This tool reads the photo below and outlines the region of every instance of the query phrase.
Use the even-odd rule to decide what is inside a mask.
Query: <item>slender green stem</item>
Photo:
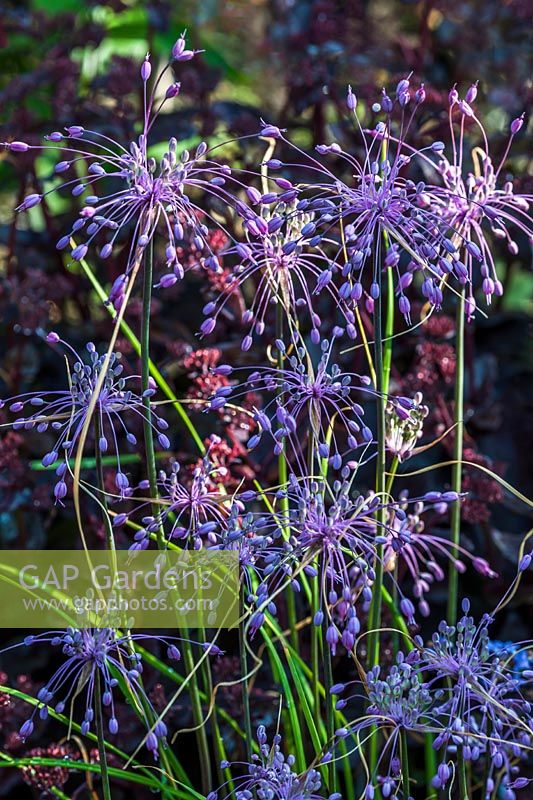
[[[185,668],[192,674],[190,694],[193,718],[195,724],[203,789],[206,794],[211,790],[211,760],[199,694],[198,680],[194,671],[195,664],[193,654],[188,639],[188,629],[182,628],[183,641],[182,646]],[[153,242],[151,241],[146,249],[144,265],[143,282],[142,315],[140,345],[141,371],[141,385],[143,394],[149,388],[150,366],[150,316],[153,276]],[[145,415],[143,423],[145,449],[151,496],[154,500],[158,499],[157,477],[154,447],[150,398],[142,396]],[[158,550],[165,551],[164,531],[160,524],[157,531]],[[159,517],[159,506],[154,502],[153,511],[154,516]]]
[[[149,388],[150,371],[149,366],[150,340],[150,316],[153,275],[153,241],[150,241],[145,254],[143,280],[142,317],[140,344],[141,348],[141,385],[143,396],[142,400],[144,409],[143,427],[147,469],[151,495],[154,501],[158,499],[157,473],[156,468],[155,451],[153,438],[151,401],[149,396],[145,397],[144,394]],[[159,525],[157,531],[158,548],[161,550],[165,549],[163,527]],[[152,506],[152,513],[157,520],[160,515],[159,505],[155,502]]]
[[[311,661],[313,676],[313,697],[315,712],[318,716],[320,712],[320,682],[319,678],[320,672],[320,628],[315,625],[313,619],[311,627]],[[320,590],[319,577],[314,577],[312,587],[312,610],[317,611],[320,606]]]
[[[469,800],[469,793],[466,769],[466,764],[463,753],[463,748],[460,744],[457,749],[457,767],[459,786],[459,800]]]
[[[111,800],[111,795],[108,768],[104,733],[103,728],[102,703],[100,673],[99,669],[95,669],[95,683],[94,687],[95,703],[95,721],[97,737],[99,758],[100,772],[102,783],[102,787],[104,800]]]
[[[291,643],[296,652],[299,652],[299,646],[295,596],[291,587],[289,586],[286,593],[287,611]],[[288,473],[285,449],[284,447],[278,458],[278,475],[280,487],[286,488],[288,480]],[[282,303],[278,302],[276,309],[276,338],[283,340],[284,325],[283,308]],[[283,519],[288,522],[289,512],[289,499],[286,494],[280,498],[280,507]],[[284,355],[282,351],[278,349],[277,354],[277,367],[281,372],[284,368]]]
[[[244,582],[241,587],[241,620],[239,624],[239,643],[240,657],[241,679],[244,725],[244,729],[246,734],[245,743],[246,759],[248,763],[252,763],[252,743],[253,739],[250,708],[250,704],[249,687],[247,675],[248,671],[248,663],[246,645],[246,621],[244,617],[245,605],[245,599],[244,595],[245,585]]]
[[[409,762],[409,751],[408,747],[407,734],[405,730],[402,730],[400,734],[401,740],[401,761],[402,783],[404,800],[408,800],[410,796],[410,785]]]
[[[464,422],[463,418],[464,394],[464,342],[465,320],[465,287],[462,287],[457,308],[456,323],[456,371],[454,417],[455,426],[454,463],[452,467],[452,490],[461,493]],[[447,621],[450,625],[454,625],[457,619],[458,572],[450,563],[448,583]],[[453,547],[452,554],[455,559],[458,555],[458,546],[460,541],[461,523],[461,501],[457,500],[453,505],[451,513],[451,539]]]
[[[377,405],[377,450],[376,473],[376,494],[383,500],[385,489],[386,454],[385,441],[385,399],[383,395],[384,370],[383,359],[382,318],[381,271],[378,270],[380,292],[374,304],[374,355],[376,379]],[[379,664],[380,644],[379,628],[381,621],[382,592],[383,578],[383,545],[377,545],[376,550],[376,558],[375,577],[369,614],[368,627],[370,632],[368,638],[368,664],[370,668]],[[370,774],[373,775],[376,769],[378,756],[379,733],[374,727],[369,740],[369,762]],[[385,508],[378,508],[376,523],[379,529],[385,522]]]

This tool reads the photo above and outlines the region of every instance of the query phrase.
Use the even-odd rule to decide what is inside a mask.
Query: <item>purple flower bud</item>
[[[27,196],[23,201],[16,209],[18,211],[25,211],[39,204],[43,197],[39,194],[34,193]]]
[[[165,99],[170,99],[175,97],[179,94],[181,87],[181,82],[175,82],[168,87],[165,94]]]
[[[459,98],[458,94],[455,83],[453,87],[450,91],[448,96],[448,100],[450,105],[451,106],[458,102],[458,98]]]
[[[129,481],[126,475],[121,472],[117,472],[115,478],[115,484],[119,490],[123,490],[129,487]]]
[[[245,190],[248,197],[253,204],[257,204],[261,203],[262,196],[260,192],[254,187],[249,187]]]
[[[115,717],[111,717],[109,721],[109,730],[112,735],[118,734],[119,726],[117,719]]]
[[[262,123],[261,134],[262,136],[277,139],[282,138],[282,132],[280,128],[276,126]]]
[[[532,555],[530,554],[525,554],[520,561],[519,564],[518,568],[519,572],[527,571],[526,570],[530,567],[532,560]]]
[[[424,84],[421,84],[420,88],[416,91],[415,96],[415,100],[417,104],[420,104],[424,102],[426,98],[426,92],[424,86]]]
[[[402,614],[406,617],[407,621],[414,620],[415,609],[411,601],[407,598],[403,598],[400,602],[400,607]]]
[[[73,259],[77,261],[81,261],[85,256],[88,250],[88,246],[84,244],[80,244],[73,249],[71,255]]]
[[[347,102],[347,106],[349,110],[354,111],[356,108],[357,103],[357,99],[355,95],[352,91],[352,87],[348,85]]]
[[[511,123],[510,127],[512,135],[516,135],[521,129],[523,125],[524,121],[524,114],[523,114],[518,118],[514,119]]]
[[[28,738],[32,733],[34,729],[34,722],[30,719],[24,722],[19,731],[19,736],[24,739]]]
[[[478,81],[471,85],[466,94],[465,99],[468,104],[470,104],[474,102],[477,96],[477,91]]]
[[[152,68],[151,67],[150,58],[148,53],[141,67],[141,77],[143,82],[147,82],[150,77]]]
[[[212,317],[205,319],[200,328],[202,335],[209,335],[214,330],[216,323],[215,318]]]
[[[56,500],[60,501],[66,496],[67,492],[67,485],[63,480],[59,480],[54,487],[54,495]]]
[[[25,152],[31,147],[27,143],[20,141],[15,141],[6,144],[8,149],[14,152]]]

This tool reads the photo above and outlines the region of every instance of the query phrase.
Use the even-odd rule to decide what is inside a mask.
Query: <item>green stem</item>
[[[385,442],[385,399],[383,395],[384,373],[383,355],[382,322],[381,271],[378,270],[380,292],[374,306],[374,352],[376,379],[377,405],[377,451],[376,474],[376,494],[383,500],[385,489],[386,453]],[[382,591],[383,579],[383,545],[377,545],[376,550],[376,574],[372,594],[372,598],[369,612],[368,627],[370,632],[368,638],[368,664],[369,668],[379,664],[380,646],[379,630],[381,619]],[[369,767],[371,776],[375,773],[378,759],[378,753],[379,733],[374,726],[369,741]],[[384,508],[378,508],[376,523],[379,529],[386,522]]]
[[[410,796],[409,785],[410,787],[409,762],[409,752],[408,747],[407,734],[405,730],[402,730],[400,734],[401,740],[401,760],[402,782],[404,800],[408,800]]]
[[[452,490],[461,493],[464,422],[463,418],[464,394],[464,342],[465,320],[465,287],[462,287],[457,308],[456,323],[456,371],[454,417],[455,426],[454,463],[452,467]],[[451,562],[449,570],[448,587],[447,621],[450,625],[454,625],[457,619],[458,573]],[[461,502],[459,498],[453,505],[451,513],[451,525],[452,557],[457,558],[459,554],[458,547],[460,541],[461,525]]]
[[[287,604],[287,611],[291,643],[296,652],[299,652],[299,646],[296,609],[296,602],[294,593],[290,585],[285,593]],[[279,483],[281,488],[286,488],[288,481],[288,472],[285,451],[284,447],[278,458],[278,473]],[[282,303],[278,302],[276,310],[276,338],[283,340],[284,323]],[[283,519],[288,523],[289,511],[289,497],[285,494],[280,500],[280,507]],[[277,366],[280,371],[284,370],[284,354],[278,349],[277,356]]]
[[[95,697],[95,720],[98,746],[100,773],[104,800],[112,800],[110,786],[103,726],[101,689],[100,676],[100,671],[96,668],[95,675],[95,685],[94,689]]]
[[[144,266],[141,331],[140,344],[141,372],[141,386],[143,394],[149,388],[150,366],[149,348],[150,344],[150,314],[153,278],[153,240],[146,249]],[[203,789],[206,794],[211,790],[211,761],[199,694],[198,680],[195,672],[191,679],[191,704],[194,723],[197,728],[196,733]],[[154,500],[158,499],[157,477],[152,427],[151,422],[152,416],[150,398],[142,396],[145,416],[143,423],[145,449],[151,496]],[[186,669],[192,674],[195,666],[193,654],[188,639],[188,629],[184,628],[180,630],[183,636],[182,650]],[[157,531],[157,543],[159,551],[165,551],[164,531],[160,524]],[[156,519],[159,515],[159,506],[154,502],[153,513]]]
[[[246,759],[248,763],[252,763],[252,743],[253,739],[250,708],[249,688],[247,675],[248,671],[246,644],[246,622],[244,616],[245,607],[244,588],[244,583],[241,588],[241,620],[239,624],[239,640],[242,695],[245,737],[245,745]]]
[[[141,387],[143,395],[142,401],[144,409],[143,429],[147,468],[152,500],[157,501],[159,496],[157,482],[157,476],[152,424],[152,410],[150,397],[145,397],[144,394],[149,388],[150,371],[149,366],[150,338],[150,316],[153,275],[153,241],[151,240],[146,250],[144,263],[141,334],[140,340],[141,374]],[[157,543],[160,550],[165,550],[164,533],[161,523],[157,530]],[[160,517],[160,510],[158,505],[156,501],[152,505],[152,513],[156,519]]]
[[[469,800],[469,794],[466,769],[466,764],[463,753],[463,747],[458,745],[457,754],[457,766],[459,785],[459,800]]]

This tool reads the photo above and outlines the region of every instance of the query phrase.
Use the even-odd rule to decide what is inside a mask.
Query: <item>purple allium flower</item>
[[[434,748],[445,746],[452,751],[460,745],[466,760],[477,761],[482,752],[488,763],[488,778],[492,781],[497,771],[502,782],[511,784],[515,760],[525,757],[531,748],[533,741],[533,720],[531,703],[524,694],[533,677],[526,672],[517,678],[508,651],[495,651],[490,646],[488,630],[494,615],[484,614],[478,626],[469,614],[469,601],[463,600],[463,615],[454,627],[442,622],[426,647],[418,636],[415,640],[418,648],[413,654],[413,663],[421,677],[434,687],[438,687],[438,709],[443,729],[435,739]],[[527,642],[519,645],[528,649],[533,643]]]
[[[386,570],[392,570],[401,564],[414,582],[414,592],[420,613],[425,617],[429,616],[430,610],[426,596],[434,582],[444,580],[445,574],[438,560],[443,558],[448,560],[450,569],[455,569],[462,573],[466,570],[465,560],[469,560],[476,571],[485,577],[493,578],[497,576],[486,560],[479,556],[474,555],[461,546],[454,546],[451,541],[427,528],[424,516],[429,510],[441,514],[446,511],[449,503],[459,502],[454,492],[429,492],[424,499],[409,500],[406,492],[402,492],[397,503],[391,502],[387,507],[387,518],[383,530],[385,537],[383,559]]]
[[[460,100],[456,91],[451,96],[449,106],[449,121],[451,145],[451,161],[442,153],[437,164],[425,154],[424,159],[442,176],[444,187],[433,186],[430,195],[431,208],[454,230],[459,256],[449,263],[461,283],[469,282],[470,288],[466,311],[470,318],[476,307],[472,289],[472,283],[476,265],[482,280],[482,289],[489,304],[493,295],[501,295],[504,289],[498,278],[491,237],[505,241],[512,256],[519,253],[514,231],[527,237],[531,244],[533,237],[533,228],[528,210],[532,195],[515,193],[512,180],[503,171],[513,140],[521,127],[522,118],[513,121],[510,126],[510,133],[506,148],[497,165],[493,163],[487,134],[470,101]],[[474,146],[468,156],[465,128],[468,119],[469,129],[473,122],[480,132],[481,144]],[[454,112],[460,117],[458,134],[454,125]]]
[[[250,281],[254,282],[250,307],[243,312],[242,323],[248,329],[241,346],[246,351],[251,347],[254,335],[263,335],[270,308],[282,306],[291,328],[296,327],[298,319],[305,316],[311,323],[311,340],[316,344],[321,340],[319,331],[322,321],[316,310],[316,296],[323,291],[331,297],[345,322],[348,336],[355,338],[355,317],[346,299],[341,296],[332,278],[338,268],[330,263],[319,242],[315,244],[313,238],[315,227],[312,214],[296,210],[295,203],[281,202],[270,208],[263,204],[261,216],[239,209],[245,220],[244,225],[246,240],[225,252],[225,259],[234,256],[239,260],[227,277],[228,289],[215,300],[204,307],[205,320],[202,331],[207,332],[213,329],[214,323],[229,302],[233,291]],[[264,204],[265,196],[259,195],[259,202]]]
[[[161,511],[156,517],[152,513],[152,499],[148,498],[135,503],[135,511],[131,513],[122,513],[115,516],[114,521],[115,526],[123,525],[132,515],[148,508],[151,513],[142,517],[140,529],[136,531],[133,544],[130,549],[145,549],[149,543],[149,535],[156,532],[163,526],[168,541],[177,540],[184,546],[191,546],[197,550],[204,546],[204,539],[208,546],[217,542],[219,528],[227,520],[232,500],[219,489],[212,489],[213,481],[223,487],[226,469],[210,462],[209,451],[199,464],[194,467],[191,475],[182,478],[180,464],[173,462],[168,473],[160,471],[158,475],[158,497],[157,504]],[[138,489],[143,492],[150,489],[149,481],[145,480],[139,484]]]
[[[20,736],[24,739],[30,736],[34,727],[34,719],[37,713],[41,719],[46,719],[49,707],[62,714],[85,688],[85,709],[81,728],[84,735],[90,730],[95,716],[95,688],[97,677],[100,681],[102,706],[110,710],[108,725],[110,734],[118,733],[119,727],[115,712],[115,693],[121,682],[125,683],[136,707],[148,731],[146,746],[157,759],[159,744],[165,744],[167,728],[154,709],[143,685],[141,675],[143,668],[141,655],[134,650],[135,642],[158,641],[166,647],[169,660],[180,660],[179,639],[138,633],[124,635],[112,628],[88,628],[80,630],[68,627],[67,631],[49,631],[25,637],[24,645],[44,645],[60,649],[65,658],[62,664],[38,693],[39,705],[35,707],[31,717],[24,722],[20,730]]]
[[[55,333],[51,333],[46,337],[49,342],[62,344],[74,360],[72,368],[68,373],[69,389],[25,393],[0,402],[0,407],[7,405],[10,411],[17,414],[31,409],[30,415],[18,416],[13,425],[14,430],[34,430],[41,434],[52,431],[58,436],[52,449],[42,459],[43,467],[51,467],[59,462],[56,468],[57,481],[54,490],[56,501],[60,503],[68,492],[67,484],[70,460],[75,458],[78,439],[87,420],[87,415],[101,371],[105,362],[105,355],[99,356],[93,343],[89,342],[86,346],[89,356],[89,363],[85,362],[75,350]],[[99,439],[96,445],[102,454],[112,448],[117,458],[116,487],[120,497],[127,496],[130,491],[128,478],[121,468],[116,428],[124,432],[129,443],[135,446],[137,437],[127,429],[126,421],[129,416],[136,415],[143,420],[147,419],[142,396],[129,387],[133,384],[140,384],[140,376],[135,375],[124,377],[120,353],[113,353],[110,358],[108,370],[94,410],[99,426]],[[152,411],[154,433],[162,449],[170,447],[170,443],[164,431],[168,428],[168,423]],[[156,390],[149,388],[145,394],[151,396]]]
[[[229,401],[253,389],[266,391],[275,395],[261,410],[255,410],[254,417],[261,431],[252,436],[247,444],[251,448],[256,447],[265,431],[273,436],[275,454],[281,453],[286,441],[301,460],[302,472],[305,462],[302,455],[303,440],[302,423],[316,442],[316,455],[321,459],[327,459],[335,470],[342,466],[341,448],[334,431],[335,424],[344,429],[348,451],[367,447],[373,440],[373,433],[363,420],[364,410],[354,397],[357,392],[374,394],[369,377],[343,371],[332,359],[335,342],[343,333],[343,329],[335,326],[331,340],[323,340],[320,345],[321,356],[315,369],[310,354],[296,333],[292,344],[288,349],[282,341],[276,340],[277,349],[287,355],[283,369],[272,367],[251,368],[245,383],[233,387],[223,387],[216,392],[210,403],[211,410],[221,408]],[[225,364],[213,370],[225,370],[225,374],[231,374],[234,370]],[[395,398],[392,402],[398,405],[403,398]]]
[[[141,69],[144,103],[142,132],[136,141],[124,145],[97,131],[86,130],[77,124],[67,127],[64,133],[55,130],[47,138],[51,145],[37,147],[28,145],[25,149],[57,151],[60,159],[55,168],[55,174],[63,176],[72,173],[72,178],[40,195],[33,194],[25,198],[17,210],[24,211],[38,204],[47,194],[68,188],[75,197],[83,197],[84,205],[70,233],[62,237],[56,245],[60,250],[69,246],[71,239],[84,235],[85,241],[72,249],[73,260],[82,260],[93,242],[102,242],[99,255],[105,259],[111,254],[121,231],[127,227],[132,229],[126,276],[160,226],[167,240],[166,265],[177,278],[183,277],[183,266],[177,258],[177,244],[187,235],[191,236],[198,250],[206,250],[208,229],[200,217],[212,219],[203,206],[201,210],[194,199],[199,192],[213,196],[225,204],[234,202],[224,185],[231,176],[230,167],[212,161],[207,146],[203,141],[192,155],[184,148],[180,152],[177,140],[171,137],[167,151],[158,162],[150,154],[149,141],[154,122],[164,105],[179,93],[180,83],[171,83],[161,98],[159,92],[173,63],[188,60],[198,51],[185,50],[181,45],[179,55],[175,45],[172,59],[159,74],[148,97],[147,82],[151,69],[149,55],[144,59]],[[77,173],[78,165],[87,165],[87,174],[81,179]],[[4,143],[11,151],[21,151],[20,143]],[[118,298],[111,298],[115,308],[119,307]],[[177,42],[185,43],[184,35]]]
[[[238,800],[251,800],[255,797],[265,800],[342,800],[340,793],[324,794],[322,790],[322,780],[318,770],[311,768],[301,775],[294,771],[295,758],[291,755],[285,756],[281,750],[281,736],[277,733],[273,738],[272,745],[268,744],[265,727],[260,725],[256,733],[261,755],[253,754],[251,763],[231,762],[222,762],[222,767],[226,768],[234,765],[246,770],[245,774],[234,779],[235,793],[229,794],[224,787],[210,793],[207,800],[223,800],[231,796]]]
[[[400,736],[402,732],[420,734],[433,730],[441,730],[441,724],[435,712],[434,694],[427,685],[421,682],[416,670],[405,658],[402,652],[398,652],[397,661],[385,675],[379,666],[375,666],[367,675],[364,684],[357,680],[356,686],[363,690],[337,701],[337,709],[345,708],[350,699],[355,698],[368,702],[366,713],[352,722],[348,722],[343,729],[337,730],[337,736],[341,739],[353,734],[359,736],[374,727],[386,731],[388,735],[379,755],[375,775],[370,775],[365,797],[373,798],[375,787],[379,786],[384,797],[395,797],[401,781],[401,759]],[[343,694],[350,684],[331,687],[335,695]]]
[[[408,133],[424,95],[417,92],[411,99],[409,80],[404,80],[405,89],[392,100],[384,90],[380,103],[374,104],[373,111],[386,115],[371,131],[361,128],[351,90],[348,95],[348,106],[353,114],[363,141],[364,157],[360,159],[344,150],[336,143],[316,147],[319,154],[332,156],[345,162],[354,180],[349,184],[339,179],[334,170],[303,154],[305,160],[318,175],[307,196],[298,201],[297,209],[314,213],[315,227],[324,247],[328,243],[333,248],[332,263],[339,264],[345,281],[340,290],[341,297],[357,305],[366,290],[371,304],[381,292],[381,269],[385,267],[394,271],[400,312],[409,322],[411,306],[404,292],[412,281],[414,271],[421,270],[424,274],[422,292],[431,305],[438,308],[442,302],[441,280],[450,270],[448,260],[457,254],[457,248],[452,239],[453,229],[449,221],[433,211],[426,185],[403,176],[409,166],[423,158],[427,152],[441,153],[445,145],[435,141],[425,149],[417,150],[407,144]],[[393,118],[397,110],[399,115],[398,136]],[[406,109],[413,98],[412,111]]]

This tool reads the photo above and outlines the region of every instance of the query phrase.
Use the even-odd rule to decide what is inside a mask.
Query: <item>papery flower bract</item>
[[[234,201],[224,185],[231,176],[231,169],[212,160],[206,142],[200,143],[192,156],[185,148],[178,154],[178,142],[174,137],[170,139],[167,150],[158,163],[150,154],[149,139],[156,119],[164,105],[179,94],[180,83],[169,84],[162,98],[157,98],[157,91],[173,62],[188,60],[199,51],[185,50],[176,56],[174,47],[173,58],[157,77],[149,97],[147,91],[147,83],[151,70],[149,54],[140,68],[144,102],[142,131],[137,140],[125,145],[98,131],[86,130],[80,125],[69,125],[64,132],[54,131],[46,137],[51,144],[42,146],[29,145],[24,149],[56,151],[60,159],[54,168],[57,176],[75,173],[71,179],[46,191],[43,195],[33,194],[25,198],[16,210],[24,211],[38,204],[50,193],[68,188],[74,197],[83,197],[84,204],[70,233],[61,237],[57,244],[58,249],[66,248],[73,238],[84,236],[84,241],[73,248],[72,259],[84,259],[90,245],[97,241],[103,241],[98,254],[104,259],[110,256],[121,231],[127,227],[132,229],[126,273],[118,279],[108,301],[118,310],[122,301],[121,291],[133,266],[160,226],[167,240],[165,255],[169,273],[161,281],[161,286],[169,285],[182,277],[184,269],[177,256],[177,248],[186,233],[192,235],[197,249],[206,252],[206,261],[216,257],[209,253],[207,241],[208,227],[200,220],[202,216],[211,219],[208,212],[196,204],[194,197],[198,192],[210,195],[226,205]],[[82,179],[76,174],[78,165],[87,165],[87,174]],[[21,149],[16,143],[3,142],[4,146],[16,153]],[[183,35],[178,41],[185,42]]]
[[[95,345],[90,342],[86,345],[90,360],[87,364],[78,353],[55,333],[49,333],[46,339],[52,343],[61,343],[74,360],[72,370],[68,372],[69,388],[61,390],[25,393],[0,402],[0,407],[6,406],[15,414],[31,409],[29,416],[18,416],[12,425],[15,430],[37,431],[40,435],[53,431],[57,437],[52,449],[42,459],[42,466],[51,467],[60,461],[56,469],[57,481],[54,488],[54,494],[57,502],[61,502],[68,492],[69,461],[75,458],[78,439],[85,424],[96,386],[105,362],[105,355],[98,355]],[[112,353],[104,382],[96,401],[94,412],[99,428],[99,438],[95,445],[103,455],[111,446],[117,458],[117,470],[115,476],[115,484],[118,494],[122,497],[130,493],[129,480],[121,468],[117,429],[125,434],[130,445],[136,445],[136,437],[127,427],[128,416],[137,415],[143,422],[147,419],[142,397],[151,397],[156,391],[151,387],[140,396],[129,386],[136,384],[140,385],[140,376],[133,375],[124,377],[120,353]],[[165,449],[170,448],[170,442],[164,431],[168,429],[168,423],[152,409],[152,427],[160,446]]]
[[[413,450],[423,433],[424,420],[430,411],[422,402],[423,397],[421,392],[417,392],[413,399],[413,406],[409,410],[399,407],[389,400],[386,405],[385,412],[385,439],[387,450],[397,457],[400,463],[411,457]]]

